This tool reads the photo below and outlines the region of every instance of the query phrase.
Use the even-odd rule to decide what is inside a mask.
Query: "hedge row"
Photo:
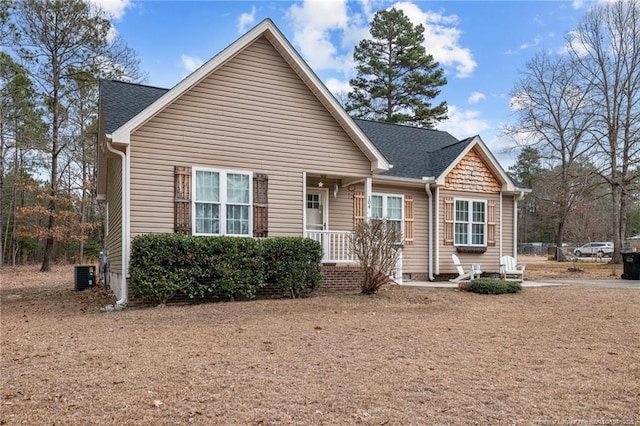
[[[130,286],[135,297],[160,303],[164,303],[178,292],[192,298],[214,296],[227,300],[233,298],[254,298],[259,288],[268,285],[277,289],[284,295],[303,298],[319,287],[321,280],[320,265],[322,257],[322,249],[319,243],[310,239],[297,237],[258,240],[249,238],[225,237],[199,237],[176,234],[150,234],[135,237],[132,242],[130,268]]]

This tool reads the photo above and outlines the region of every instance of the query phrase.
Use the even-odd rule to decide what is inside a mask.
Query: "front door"
[[[306,212],[306,229],[310,231],[319,231],[326,230],[328,227],[327,206],[328,190],[316,189],[307,189]]]

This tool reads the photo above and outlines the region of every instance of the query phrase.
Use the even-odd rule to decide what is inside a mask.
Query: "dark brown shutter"
[[[488,232],[487,241],[487,246],[496,246],[496,204],[495,200],[489,200],[487,206],[487,234]]]
[[[452,197],[445,197],[444,200],[444,245],[454,245],[454,201]]]
[[[405,195],[404,200],[404,216],[405,214],[404,223],[404,245],[414,245],[414,200],[412,195]]]
[[[191,208],[192,194],[192,172],[191,167],[175,166],[174,171],[174,232],[182,234],[192,234]]]
[[[358,224],[364,221],[365,215],[364,192],[353,192],[353,226],[355,230]]]
[[[253,237],[268,237],[268,175],[259,173],[255,173],[253,179],[253,198],[254,196],[253,205]]]

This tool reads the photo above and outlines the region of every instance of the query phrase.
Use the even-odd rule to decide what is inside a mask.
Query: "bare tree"
[[[361,285],[362,293],[367,294],[374,294],[385,284],[391,281],[389,277],[394,269],[399,257],[397,245],[401,239],[401,232],[393,223],[383,219],[372,219],[367,221],[362,221],[356,225],[352,242],[352,250],[361,267],[363,276]]]
[[[46,106],[49,129],[49,145],[46,151],[48,161],[49,187],[48,223],[43,256],[41,271],[49,271],[55,242],[60,235],[60,230],[56,228],[56,219],[63,200],[58,198],[63,168],[60,161],[69,157],[67,151],[71,143],[78,134],[84,135],[85,131],[77,132],[71,119],[72,100],[84,95],[94,97],[85,100],[88,104],[98,105],[95,91],[85,90],[85,85],[95,85],[100,76],[116,76],[133,80],[138,80],[137,68],[138,62],[133,53],[119,39],[111,40],[111,23],[104,12],[81,0],[56,1],[52,0],[25,0],[16,4],[15,23],[22,40],[16,52],[26,64],[42,103]],[[87,129],[89,124],[83,123],[83,129]],[[84,118],[91,119],[85,113]]]
[[[630,189],[639,176],[632,170],[640,164],[640,2],[636,0],[617,0],[616,2],[597,5],[591,9],[575,32],[569,34],[569,52],[576,65],[576,69],[585,81],[589,82],[593,110],[596,120],[594,128],[598,142],[597,146],[599,153],[597,157],[600,175],[604,178],[610,187],[613,214],[611,219],[613,239],[615,247],[612,262],[621,262],[620,252],[626,233]]]
[[[589,82],[583,80],[572,62],[567,57],[551,56],[546,53],[540,53],[528,62],[520,80],[516,84],[512,94],[512,107],[516,112],[518,119],[517,125],[505,130],[519,143],[536,148],[541,158],[550,164],[552,173],[545,183],[549,192],[553,197],[556,245],[561,246],[564,241],[564,228],[575,201],[584,188],[584,177],[580,173],[586,170],[576,166],[593,147],[595,142],[590,130],[594,119],[589,92]]]

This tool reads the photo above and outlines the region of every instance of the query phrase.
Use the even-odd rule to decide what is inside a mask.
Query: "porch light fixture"
[[[333,192],[334,198],[337,198],[338,193],[339,189],[339,185],[336,183],[334,183],[334,188]]]

